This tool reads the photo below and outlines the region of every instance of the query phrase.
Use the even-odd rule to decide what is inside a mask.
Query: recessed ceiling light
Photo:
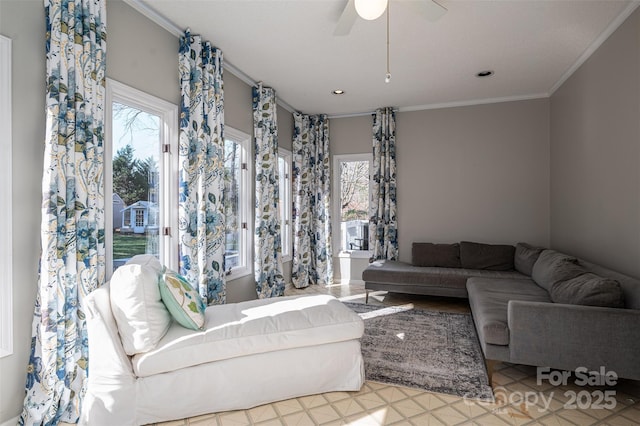
[[[476,74],[476,77],[488,77],[493,75],[494,73],[494,71],[492,70],[483,70],[485,71],[481,71]]]
[[[333,90],[332,93],[336,95],[341,95],[345,93],[345,91],[341,89],[335,89],[337,90]]]

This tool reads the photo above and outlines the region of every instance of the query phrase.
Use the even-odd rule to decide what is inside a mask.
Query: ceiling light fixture
[[[476,77],[480,77],[480,78],[484,77],[488,77],[493,75],[495,71],[491,70],[485,70],[477,73],[476,72]]]
[[[332,91],[332,93],[335,95],[341,95],[345,93],[345,91],[341,89],[337,89]]]
[[[388,0],[355,0],[355,7],[356,11],[360,17],[366,20],[374,20],[381,16],[384,12],[387,7]]]

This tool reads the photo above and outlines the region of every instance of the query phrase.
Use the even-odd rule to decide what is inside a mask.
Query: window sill
[[[368,250],[344,250],[339,252],[337,257],[342,258],[370,259],[372,252]]]
[[[228,281],[232,281],[252,274],[252,272],[249,268],[245,267],[240,267],[232,269],[228,274],[226,274],[225,280]]]

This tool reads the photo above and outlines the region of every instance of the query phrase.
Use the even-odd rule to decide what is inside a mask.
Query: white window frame
[[[176,271],[178,267],[178,240],[177,236],[178,222],[178,107],[174,104],[114,80],[107,78],[106,103],[106,124],[105,128],[106,140],[104,151],[105,159],[105,199],[112,200],[113,196],[113,185],[112,181],[113,171],[112,162],[113,154],[112,131],[112,105],[114,101],[130,106],[160,117],[160,145],[169,147],[167,152],[163,153],[159,165],[160,187],[159,191],[160,199],[165,200],[159,208],[160,241],[160,263]],[[106,209],[106,229],[105,236],[107,271],[107,280],[111,277],[113,270],[113,221],[111,209]]]
[[[0,100],[0,151],[2,152],[0,168],[0,198],[5,202],[0,212],[0,258],[0,358],[13,354],[13,333],[12,264],[13,258],[12,247],[12,129],[11,104],[12,100],[11,91],[11,39],[0,35],[0,91],[1,95]]]
[[[279,176],[279,181],[283,181],[284,193],[280,192],[279,202],[284,204],[284,217],[280,217],[281,223],[281,234],[282,256],[282,262],[292,261],[292,197],[291,188],[292,152],[283,148],[278,148],[278,159],[282,158],[286,164],[287,172],[287,176]]]
[[[239,265],[226,271],[227,280],[232,280],[252,274],[253,270],[252,250],[253,246],[253,217],[254,211],[252,202],[253,190],[251,171],[253,167],[253,163],[251,160],[251,137],[247,134],[237,129],[226,126],[224,128],[224,139],[232,141],[240,145],[241,149],[240,161],[243,166],[241,169],[240,177],[239,216],[239,222],[246,225],[240,227],[240,236]]]
[[[372,254],[371,249],[367,250],[344,250],[341,246],[341,238],[336,238],[341,235],[341,213],[340,204],[341,184],[340,177],[341,163],[345,162],[364,161],[369,161],[369,211],[371,208],[371,181],[373,169],[373,153],[358,153],[356,154],[343,154],[333,155],[333,210],[332,229],[335,230],[333,241],[333,253],[337,253],[338,257],[369,258]]]

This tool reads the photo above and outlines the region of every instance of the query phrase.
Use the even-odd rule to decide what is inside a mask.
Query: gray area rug
[[[493,402],[493,393],[488,381],[485,364],[471,315],[411,309],[405,306],[393,307],[367,305],[356,303],[344,303],[361,316],[365,323],[365,332],[361,341],[365,367],[365,376],[367,380],[421,389],[428,391]]]

